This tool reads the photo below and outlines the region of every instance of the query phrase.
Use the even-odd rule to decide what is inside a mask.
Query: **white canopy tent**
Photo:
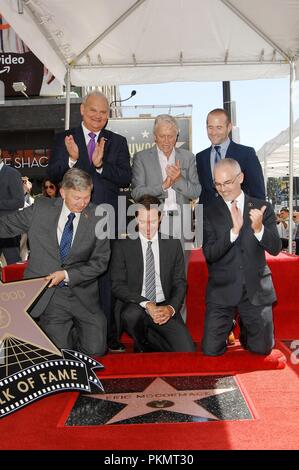
[[[140,83],[157,83],[173,81],[218,81],[280,77],[290,75],[290,175],[293,175],[293,110],[295,69],[298,65],[299,49],[299,0],[120,0],[0,0],[0,11],[22,39],[45,65],[61,82],[65,81],[69,92],[71,83],[76,86]],[[69,106],[66,107],[66,126],[69,121]],[[292,180],[290,186],[290,201],[293,196]]]
[[[263,145],[257,152],[257,154],[264,170],[265,181],[269,177],[284,177],[289,176],[289,128],[287,128],[271,139],[263,144]],[[294,137],[293,141],[294,153],[293,176],[299,177],[299,119],[297,119],[294,125]]]
[[[0,0],[0,10],[22,39],[62,83],[69,67],[71,83],[78,86],[106,84],[155,83],[171,81],[234,80],[279,77],[289,74],[289,60],[296,60],[299,49],[298,31],[299,27],[299,0],[294,0],[103,0]]]

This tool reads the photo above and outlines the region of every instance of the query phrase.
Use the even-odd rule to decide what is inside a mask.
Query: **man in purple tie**
[[[120,188],[129,186],[131,179],[130,155],[125,137],[105,129],[109,115],[109,104],[105,95],[94,90],[84,98],[80,108],[82,119],[80,126],[63,132],[57,135],[51,153],[48,169],[49,178],[56,183],[61,181],[65,172],[70,168],[74,167],[82,169],[92,176],[93,186],[92,203],[97,204],[110,204],[114,209],[115,219],[112,225],[115,229],[110,234],[111,238],[117,237],[117,220],[118,197]],[[108,321],[108,336],[114,337],[111,332],[114,328],[111,316],[112,306],[110,281],[108,275],[103,275],[100,281],[100,290],[101,302]],[[113,339],[109,341],[112,351],[121,351],[125,349]]]
[[[60,182],[68,169],[74,167],[82,169],[91,175],[93,179],[94,189],[91,201],[97,204],[111,204],[117,211],[117,198],[120,188],[129,186],[131,179],[130,157],[125,137],[105,129],[109,115],[109,104],[104,94],[95,91],[85,97],[80,108],[82,122],[80,126],[63,132],[57,135],[51,153],[48,170],[48,175],[53,182]]]

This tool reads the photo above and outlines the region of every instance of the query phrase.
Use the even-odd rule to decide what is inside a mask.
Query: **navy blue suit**
[[[69,156],[65,144],[65,136],[72,135],[79,149],[79,158],[75,167],[83,170],[90,174],[93,179],[94,188],[92,196],[92,202],[96,204],[100,204],[104,203],[112,205],[117,210],[117,199],[119,192],[119,188],[128,186],[131,181],[131,176],[130,157],[127,144],[125,137],[104,129],[100,132],[98,140],[103,137],[106,139],[103,162],[103,169],[101,174],[97,172],[94,166],[90,164],[88,153],[83,131],[81,124],[80,126],[57,134],[51,153],[48,169],[48,175],[51,180],[55,182],[60,182],[68,168]]]
[[[263,175],[261,165],[255,152],[254,148],[235,143],[236,142],[231,141],[226,153],[226,157],[235,159],[239,164],[244,175],[244,181],[242,185],[242,188],[245,193],[250,196],[265,200],[265,188]],[[196,154],[197,168],[199,179],[202,189],[198,203],[205,204],[212,202],[218,195],[213,183],[213,177],[211,171],[210,157],[212,146]]]

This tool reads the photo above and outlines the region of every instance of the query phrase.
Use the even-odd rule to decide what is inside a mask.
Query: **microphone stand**
[[[134,96],[136,95],[136,90],[132,90],[130,96],[124,99],[120,100],[115,100],[110,103],[110,108],[109,117],[114,117],[113,114],[113,110],[114,112],[116,108],[115,105],[112,109],[111,107],[117,103],[122,103],[130,99]]]

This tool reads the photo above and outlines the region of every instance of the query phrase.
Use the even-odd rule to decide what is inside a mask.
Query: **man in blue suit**
[[[229,135],[232,129],[232,124],[228,114],[224,109],[218,108],[208,113],[207,120],[207,133],[212,145],[208,148],[196,154],[197,168],[199,179],[202,189],[200,196],[199,203],[203,204],[207,204],[213,201],[218,194],[214,186],[213,177],[212,178],[215,163],[221,159],[228,157],[237,160],[244,175],[244,179],[242,188],[245,193],[250,196],[265,200],[265,187],[262,169],[254,148],[238,144],[229,139]]]
[[[110,227],[116,227],[110,234],[111,238],[117,237],[117,219],[118,197],[120,188],[129,186],[131,179],[130,155],[125,137],[105,129],[109,115],[109,104],[105,95],[95,90],[85,97],[80,108],[82,122],[80,126],[60,133],[56,137],[49,162],[48,173],[50,179],[55,182],[60,182],[68,169],[74,167],[81,169],[90,174],[93,181],[92,203],[97,204],[110,204],[114,209],[115,218]],[[111,312],[113,311],[109,272],[100,277],[100,296],[103,309],[108,321],[108,347],[111,351],[124,352],[125,348],[114,339],[114,323]]]

